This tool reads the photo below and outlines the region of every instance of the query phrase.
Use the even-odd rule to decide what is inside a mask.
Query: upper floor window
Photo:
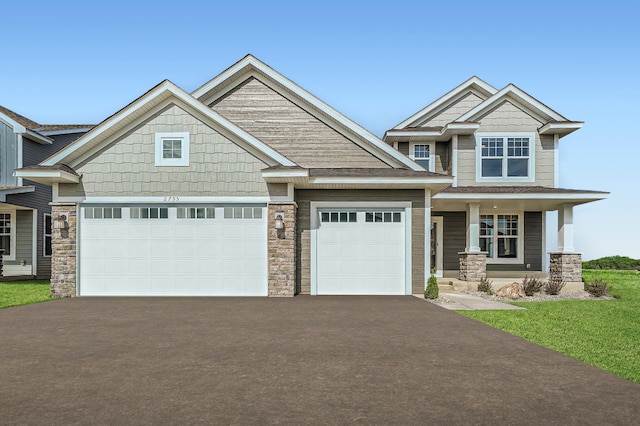
[[[429,170],[430,152],[430,145],[414,145],[414,161],[419,164],[427,170]]]
[[[189,166],[189,133],[185,132],[174,132],[172,133],[155,133],[155,166]]]
[[[535,135],[530,133],[496,134],[479,133],[476,135],[477,141],[476,151],[477,157],[477,180],[486,182],[509,181],[533,182],[535,178],[534,160],[535,144]]]

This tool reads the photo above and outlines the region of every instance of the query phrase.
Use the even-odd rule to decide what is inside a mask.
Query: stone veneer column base
[[[563,253],[557,252],[555,253],[550,253],[550,259],[549,280],[560,280],[565,282],[566,284],[562,291],[571,291],[582,290],[584,287],[582,280],[582,267],[581,254],[577,253]]]
[[[459,252],[459,262],[460,266],[459,277],[460,281],[466,281],[471,283],[475,283],[479,282],[486,277],[486,253],[479,253]]]
[[[268,297],[292,297],[295,293],[296,267],[295,261],[296,251],[296,214],[297,204],[294,202],[276,202],[268,204]],[[284,229],[275,230],[275,218],[278,213],[284,213]]]
[[[69,226],[65,229],[52,229],[52,247],[50,291],[52,297],[72,297],[76,296],[76,218],[76,214],[77,208],[76,204],[60,203],[49,203],[52,207],[52,220],[54,220],[62,215],[66,216],[66,221]]]

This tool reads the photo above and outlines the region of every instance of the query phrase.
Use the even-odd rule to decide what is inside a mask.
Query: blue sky
[[[561,187],[612,191],[610,199],[575,208],[576,246],[586,259],[617,254],[640,258],[640,228],[636,225],[639,213],[640,147],[633,132],[640,96],[640,36],[637,7],[630,1],[591,2],[445,2],[435,5],[422,1],[364,2],[334,1],[313,2],[263,1],[224,2],[202,1],[158,2],[120,1],[98,2],[77,1],[39,2],[25,0],[2,5],[2,65],[0,69],[0,104],[41,123],[98,123],[164,79],[168,79],[190,92],[250,52],[378,136],[474,74],[500,89],[511,82],[570,119],[585,122],[585,127],[561,140]],[[554,249],[555,232],[549,232],[548,249]]]

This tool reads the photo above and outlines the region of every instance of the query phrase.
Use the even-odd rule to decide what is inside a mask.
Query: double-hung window
[[[44,231],[43,240],[44,238],[43,245],[43,255],[46,257],[50,257],[52,254],[52,216],[49,214],[44,214]]]
[[[497,134],[478,133],[477,138],[477,180],[489,182],[510,181],[519,182],[533,182],[535,178],[534,161],[535,135],[531,133]]]
[[[10,258],[14,258],[12,250],[12,213],[0,213],[0,249],[3,249],[4,251],[3,255]]]
[[[515,261],[522,258],[523,242],[520,227],[521,222],[519,214],[482,214],[480,217],[480,250],[487,253],[487,261],[497,263]]]
[[[427,170],[430,170],[430,145],[426,144],[416,144],[413,148],[413,157],[414,161],[423,167]]]
[[[189,166],[189,132],[175,132],[171,133],[155,133],[155,166]]]

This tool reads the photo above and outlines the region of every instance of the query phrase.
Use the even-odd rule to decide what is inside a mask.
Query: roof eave
[[[565,136],[583,127],[584,123],[582,122],[551,122],[546,124],[539,128],[539,134],[543,135],[550,134],[558,134],[560,137]]]
[[[80,177],[75,174],[61,170],[38,170],[26,168],[19,169],[14,172],[14,176],[50,186],[55,183],[79,183]]]

